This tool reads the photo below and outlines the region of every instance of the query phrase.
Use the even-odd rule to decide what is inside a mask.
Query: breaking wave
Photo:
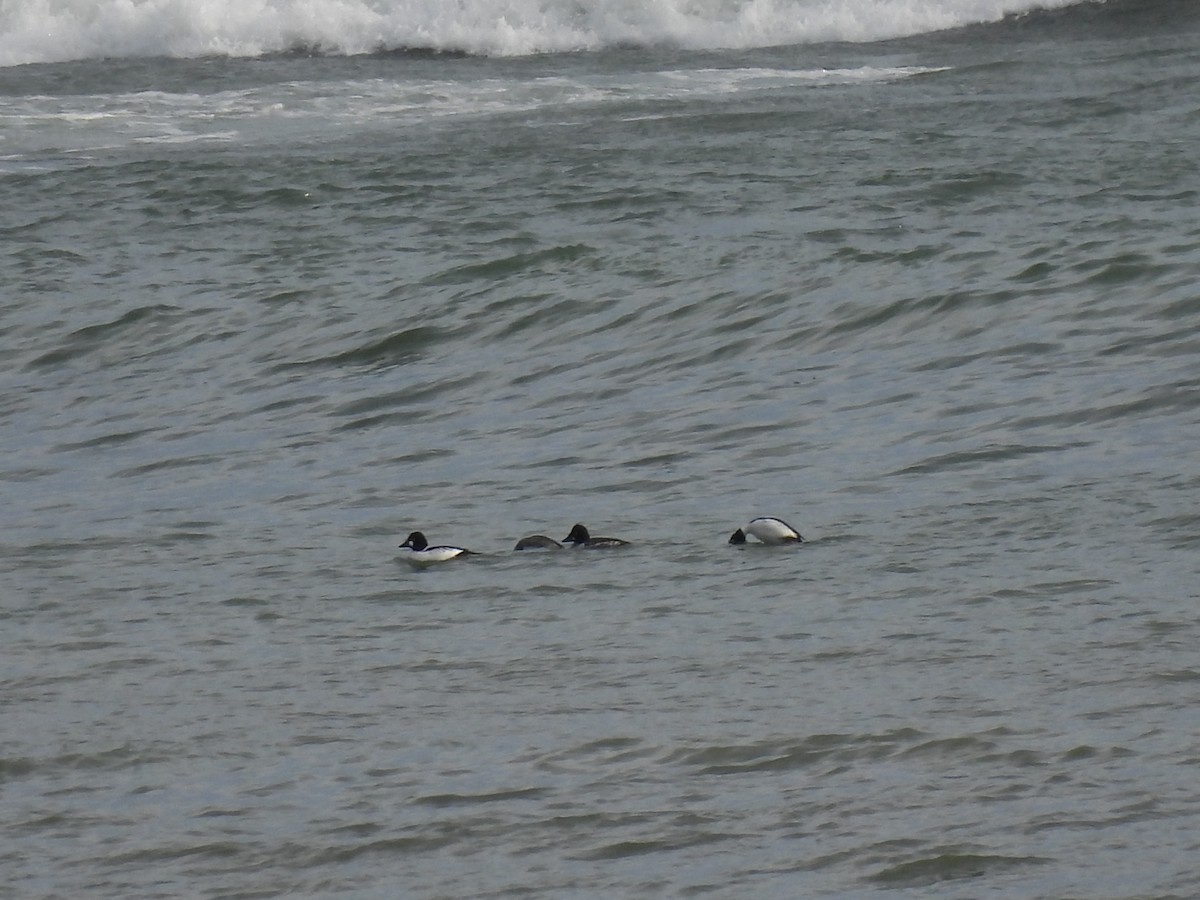
[[[1077,5],[1079,0],[931,0],[919,4],[874,0],[605,0],[589,3],[572,0],[196,0],[12,0],[0,6],[0,66],[97,58],[243,56],[296,52],[358,54],[412,50],[506,56],[599,49],[621,46],[673,46],[688,49],[729,49],[837,41],[873,41],[996,21],[1035,10]]]

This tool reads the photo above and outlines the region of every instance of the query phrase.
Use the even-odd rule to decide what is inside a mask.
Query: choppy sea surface
[[[1192,898],[1200,894],[1200,169],[1200,6],[1183,0],[1052,4],[950,0],[925,5],[689,2],[399,4],[42,4],[17,0],[0,11],[0,532],[0,898],[719,897]],[[575,521],[633,542],[623,551],[512,552],[523,534],[565,535]],[[801,547],[729,546],[728,535],[754,515],[783,516],[807,537]],[[419,571],[396,546],[416,529],[480,555]]]

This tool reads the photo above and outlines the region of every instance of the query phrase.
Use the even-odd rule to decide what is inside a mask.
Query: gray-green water
[[[1193,4],[1095,4],[899,40],[719,50],[640,46],[514,57],[412,55],[85,59],[0,68],[0,500],[0,789],[5,811],[0,896],[23,897],[1195,897],[1199,750],[1200,410],[1199,21]],[[635,542],[622,552],[511,553],[522,534],[564,535],[576,520]],[[395,546],[414,528],[487,555],[423,572],[406,565]],[[760,514],[783,516],[810,539],[801,548],[729,547],[729,532]]]

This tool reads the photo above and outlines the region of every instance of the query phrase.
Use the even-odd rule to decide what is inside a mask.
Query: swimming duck
[[[407,558],[416,565],[425,565],[442,562],[461,557],[476,554],[462,547],[444,545],[430,546],[424,534],[419,531],[413,531],[399,548],[411,550]]]
[[[538,534],[524,537],[518,541],[513,550],[518,551],[536,549],[561,549],[562,545],[558,542],[544,535]]]
[[[730,536],[729,543],[739,545],[747,543],[747,532],[763,543],[776,545],[783,544],[801,543],[805,540],[797,531],[781,519],[773,517],[758,517],[753,519],[746,525],[744,531],[741,527]]]
[[[608,537],[591,537],[587,528],[583,525],[576,523],[567,537],[562,542],[572,544],[577,548],[608,548],[626,546],[630,543],[624,540]]]

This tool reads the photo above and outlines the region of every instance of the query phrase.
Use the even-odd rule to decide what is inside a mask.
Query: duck
[[[577,523],[572,528],[567,537],[563,539],[563,543],[573,544],[576,548],[610,548],[630,545],[628,541],[609,537],[591,537],[588,530],[584,525]]]
[[[408,556],[409,561],[416,565],[425,565],[443,562],[470,555],[478,555],[473,552],[461,547],[446,545],[430,546],[424,533],[420,531],[413,531],[398,548],[411,550]]]
[[[562,549],[562,544],[545,535],[537,534],[521,538],[513,549],[516,551],[540,549]]]
[[[777,545],[782,544],[799,544],[805,541],[798,531],[781,519],[774,517],[755,517],[743,528],[739,528],[730,536],[729,544],[740,545],[747,543],[747,533],[765,544]]]

